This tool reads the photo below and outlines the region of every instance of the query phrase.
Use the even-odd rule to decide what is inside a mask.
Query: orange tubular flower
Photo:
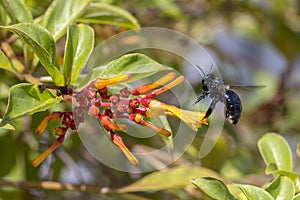
[[[46,128],[48,124],[49,119],[50,120],[54,121],[58,121],[62,116],[62,113],[60,112],[54,112],[44,118],[35,131],[36,134],[42,134]]]
[[[133,90],[132,93],[134,95],[141,95],[145,94],[154,89],[162,85],[167,83],[172,80],[176,77],[176,73],[172,72],[170,73],[169,73],[153,83],[143,85]]]
[[[155,100],[151,100],[149,101],[145,101],[141,102],[146,104],[147,105],[144,105],[150,108],[150,111],[148,113],[154,112],[165,112],[163,113],[171,116],[175,116],[183,121],[194,130],[197,131],[197,129],[201,127],[202,124],[207,124],[207,119],[203,119],[205,115],[205,113],[203,112],[197,112],[182,110],[172,105],[165,104],[159,101]]]
[[[139,162],[136,157],[132,154],[123,142],[122,138],[116,133],[115,132],[111,132],[111,134],[112,142],[118,147],[119,147],[126,157],[130,162],[132,164],[137,167],[139,163]]]
[[[56,139],[56,140],[48,149],[35,159],[32,161],[31,165],[34,167],[38,166],[45,158],[60,146],[64,140],[64,138],[65,134],[64,134],[60,136]]]
[[[186,79],[182,76],[181,76],[177,78],[173,81],[161,88],[157,89],[154,91],[152,92],[157,96],[166,91],[178,85],[184,81]]]
[[[163,135],[168,137],[171,136],[171,132],[170,132],[167,130],[163,128],[158,127],[154,125],[149,122],[145,121],[142,115],[138,114],[131,114],[129,117],[129,119],[135,122],[144,126],[146,126],[155,131],[156,132],[157,132]]]
[[[166,112],[167,115],[171,116],[175,116],[179,118],[183,121],[194,130],[197,131],[197,129],[202,127],[202,124],[207,125],[208,125],[208,119],[203,119],[205,115],[205,112],[197,112],[185,110],[182,110],[175,107],[176,109],[173,110],[173,112]],[[178,110],[178,111],[176,110],[177,108]]]
[[[125,124],[118,124],[111,122],[110,118],[109,117],[105,115],[101,115],[99,118],[100,121],[104,128],[108,131],[119,131],[126,132],[128,128]]]
[[[128,81],[130,78],[130,74],[122,74],[124,75],[115,76],[117,77],[107,78],[99,78],[94,81],[94,84],[97,89],[100,90],[108,85],[110,85],[123,82]]]

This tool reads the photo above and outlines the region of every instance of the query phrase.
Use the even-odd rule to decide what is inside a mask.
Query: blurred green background
[[[299,160],[296,154],[296,146],[300,139],[300,91],[300,2],[295,0],[275,0],[271,1],[255,0],[246,1],[240,0],[157,0],[141,1],[107,0],[106,2],[120,7],[127,10],[135,16],[142,27],[164,27],[184,33],[193,38],[202,44],[216,63],[223,79],[235,84],[264,85],[268,87],[258,91],[239,93],[242,99],[244,107],[243,115],[237,127],[226,122],[222,134],[212,152],[203,159],[199,160],[197,152],[201,145],[205,128],[200,130],[191,147],[172,167],[185,166],[201,166],[214,170],[224,178],[230,181],[260,185],[271,178],[264,175],[264,165],[257,149],[257,140],[266,132],[277,132],[283,135],[291,146],[294,157],[295,172],[300,173]],[[11,123],[16,127],[16,131],[0,130],[0,177],[7,180],[37,181],[42,180],[57,181],[65,183],[84,184],[95,184],[101,187],[116,189],[126,186],[142,178],[145,174],[131,174],[117,171],[106,166],[97,161],[84,147],[77,134],[71,134],[64,143],[63,148],[59,149],[38,168],[32,168],[30,162],[39,154],[39,150],[45,149],[53,142],[54,136],[50,133],[37,138],[34,134],[34,130],[40,121],[48,113],[39,113],[32,116],[26,116]],[[0,199],[101,199],[195,199],[207,199],[190,185],[187,186],[152,192],[139,192],[132,195],[102,195],[91,193],[34,189],[23,190],[0,187]],[[185,69],[183,60],[167,52],[147,51],[146,54],[156,61],[173,67],[185,75],[192,84],[196,91],[200,91],[201,76]],[[0,116],[4,115],[9,87],[18,82],[13,75],[0,69]],[[96,41],[100,42],[126,29],[121,27],[109,25],[93,25],[96,32]],[[43,14],[51,1],[42,1],[27,0],[26,3],[35,17]],[[142,143],[150,147],[156,145],[156,139],[145,142],[135,139],[129,142],[134,146]],[[63,48],[58,41],[58,52]]]

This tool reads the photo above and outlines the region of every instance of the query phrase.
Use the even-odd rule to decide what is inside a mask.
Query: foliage
[[[258,147],[261,154],[266,164],[266,173],[274,175],[274,179],[263,188],[258,187],[253,185],[239,184],[225,184],[221,181],[217,179],[213,178],[201,178],[190,181],[209,196],[214,199],[276,199],[296,199],[299,192],[299,178],[297,174],[292,171],[293,166],[292,163],[292,157],[290,148],[287,143],[282,136],[274,133],[266,133],[258,142]],[[270,168],[274,169],[271,172]]]
[[[300,20],[299,3],[293,0],[283,3],[279,0],[262,2],[258,1],[199,1],[177,0],[135,1],[113,0],[48,0],[44,1],[30,0],[0,0],[0,161],[0,199],[29,199],[40,198],[53,199],[96,198],[119,199],[235,199],[300,199],[299,188],[299,166],[300,144],[294,154],[299,138],[299,65],[299,30]],[[199,159],[198,150],[203,143],[206,127],[202,127],[185,153],[169,167],[147,174],[124,173],[107,167],[93,157],[83,145],[78,134],[69,134],[62,147],[58,149],[38,167],[34,168],[30,164],[39,154],[48,148],[55,139],[52,132],[63,125],[63,118],[55,122],[50,120],[43,136],[33,133],[44,118],[57,111],[64,112],[71,109],[58,90],[46,89],[43,93],[37,85],[46,84],[54,84],[58,86],[71,86],[80,91],[99,78],[112,78],[120,75],[131,74],[130,81],[139,84],[142,79],[152,82],[166,72],[176,70],[184,75],[192,84],[196,92],[200,93],[201,78],[195,70],[181,58],[168,52],[147,49],[124,55],[101,66],[97,66],[88,74],[83,75],[82,71],[97,43],[126,30],[153,26],[170,28],[187,34],[206,46],[216,62],[224,79],[237,83],[267,85],[264,90],[246,93],[239,93],[243,103],[243,113],[239,126],[225,125],[222,134],[212,151],[204,158]],[[172,138],[154,137],[147,139],[123,136],[130,149],[138,149],[142,151],[150,151],[159,145],[172,143]],[[158,119],[165,130],[177,130],[179,121],[171,117],[165,117]],[[165,93],[159,99],[166,103],[162,105],[166,108],[174,110],[169,104],[176,104],[171,93]],[[127,83],[119,83],[111,86],[110,90],[117,91],[122,88],[131,86]],[[165,155],[161,155],[146,167],[156,170],[155,166]],[[200,115],[183,111],[190,116],[182,120],[190,121]],[[180,90],[187,98],[193,100],[189,91]],[[193,51],[195,60],[201,59],[199,53]],[[262,159],[265,163],[265,174],[262,173]],[[270,130],[285,134],[266,133]],[[192,104],[183,105],[195,110]],[[203,104],[200,109],[206,110],[207,106]],[[193,124],[192,129],[197,129],[198,125]]]

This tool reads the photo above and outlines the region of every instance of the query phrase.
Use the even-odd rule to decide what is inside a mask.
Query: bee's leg
[[[217,99],[213,99],[206,113],[206,114],[203,119],[205,119],[209,117],[213,111],[218,101]]]
[[[203,94],[198,97],[197,98],[194,104],[196,104],[205,98],[205,96],[207,95]]]
[[[197,98],[194,104],[195,104],[199,102],[205,98],[205,97],[209,95],[209,92],[205,91],[202,91],[204,92],[198,97]]]

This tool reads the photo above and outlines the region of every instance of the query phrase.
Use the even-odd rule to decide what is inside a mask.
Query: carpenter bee
[[[196,99],[195,104],[208,97],[212,99],[212,101],[204,117],[204,119],[209,117],[213,111],[215,107],[218,102],[222,102],[225,106],[225,116],[232,124],[236,125],[238,122],[241,115],[242,109],[242,103],[238,95],[233,91],[231,89],[243,90],[254,89],[260,88],[265,86],[254,86],[232,85],[226,85],[222,79],[218,77],[211,73],[207,74],[197,65],[195,66],[203,73],[202,86],[202,94]]]

